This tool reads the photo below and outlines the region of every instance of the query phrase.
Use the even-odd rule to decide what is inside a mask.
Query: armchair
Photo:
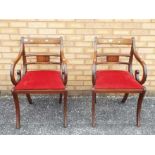
[[[92,72],[92,82],[93,86],[92,91],[92,126],[95,127],[96,123],[96,115],[95,111],[96,101],[96,94],[99,93],[124,93],[124,98],[123,96],[122,103],[123,103],[127,100],[129,93],[138,93],[139,95],[137,106],[137,125],[139,128],[140,124],[140,117],[143,99],[145,95],[146,90],[144,86],[142,85],[145,83],[147,76],[147,72],[146,65],[142,59],[139,56],[135,49],[135,39],[133,38],[129,39],[117,38],[97,38],[96,36],[94,43],[94,54]],[[103,46],[109,46],[110,49],[114,44],[115,48],[120,48],[120,46],[130,46],[130,50],[127,55],[127,53],[108,53],[103,54],[103,53],[98,54],[98,45],[102,45],[102,48],[104,48]],[[113,65],[117,64],[122,65],[127,65],[128,70],[97,70],[97,66],[100,65]],[[141,66],[143,72],[141,80],[139,77],[139,70],[135,70],[135,73],[133,73],[132,62],[134,57]],[[100,60],[99,62],[98,58],[104,58],[104,60]],[[122,57],[127,59],[127,62],[123,59],[121,59]]]
[[[63,49],[63,42],[62,37],[58,38],[26,38],[22,37],[21,40],[20,47],[20,51],[17,57],[11,66],[10,74],[11,80],[13,84],[12,93],[15,105],[16,115],[16,128],[20,128],[20,107],[18,97],[19,94],[25,94],[27,98],[29,103],[32,104],[31,94],[60,94],[59,104],[60,103],[62,102],[62,98],[64,95],[64,127],[67,127],[67,91],[66,87],[67,81],[67,62],[64,56]],[[55,54],[43,53],[38,52],[32,53],[30,52],[27,54],[25,46],[30,44],[34,45],[41,44],[50,45],[54,45],[60,47],[60,51],[59,54]],[[49,69],[43,70],[28,70],[28,66],[35,65],[36,65],[39,64],[59,65],[61,69],[57,70],[52,70],[48,68]],[[19,70],[16,71],[16,67],[20,60],[22,60],[22,70],[23,71]],[[33,58],[30,60],[28,59]],[[51,59],[54,58],[56,59]]]

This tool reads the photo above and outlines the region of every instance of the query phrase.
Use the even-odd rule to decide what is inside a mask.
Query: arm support
[[[96,55],[96,51],[94,54],[93,60],[92,73],[92,79],[93,87],[95,85],[96,77],[96,62],[97,60]]]
[[[146,80],[147,76],[147,70],[145,62],[141,59],[136,51],[134,51],[134,55],[135,59],[139,62],[142,67],[143,71],[142,79],[140,81],[139,76],[139,70],[135,70],[135,77],[137,81],[141,84],[144,84]]]
[[[21,78],[21,70],[17,70],[17,81],[15,78],[15,68],[18,62],[21,58],[23,56],[23,52],[20,52],[18,56],[15,60],[11,66],[10,72],[10,76],[11,80],[14,85],[17,85],[18,82]]]
[[[64,56],[64,54],[65,53],[61,52],[61,72],[64,84],[65,86],[67,84],[68,76],[67,65],[67,61]]]

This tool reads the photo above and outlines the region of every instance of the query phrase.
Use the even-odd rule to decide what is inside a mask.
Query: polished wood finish
[[[121,102],[124,103],[125,103],[129,95],[129,93],[125,93],[125,94]]]
[[[16,86],[25,74],[27,71],[27,66],[33,64],[56,64],[60,65],[60,69],[63,82],[66,87],[68,77],[67,70],[67,61],[64,56],[63,49],[63,41],[62,37],[58,38],[25,38],[21,37],[20,51],[17,57],[11,66],[10,73],[10,77],[12,82],[14,86]],[[18,94],[25,94],[27,98],[29,103],[31,104],[33,103],[31,98],[30,94],[60,94],[60,98],[59,101],[61,104],[62,100],[62,96],[64,96],[64,127],[67,127],[67,90],[66,88],[61,90],[15,90],[15,87],[13,87],[12,92],[13,97],[15,105],[16,115],[16,128],[20,128],[20,109],[18,97]],[[60,54],[54,54],[44,53],[46,54],[40,53],[32,53],[26,54],[25,51],[25,45],[28,44],[54,44],[59,46],[60,48]],[[22,66],[23,71],[19,70],[18,69],[16,73],[16,66],[21,58],[23,61],[23,68]],[[27,59],[29,57],[33,57],[31,56],[36,57],[36,62],[28,62]],[[59,59],[59,62],[51,62],[50,59],[51,56],[55,56],[54,57]],[[17,78],[14,77],[16,77],[15,74],[17,75]],[[21,72],[23,73],[21,76]]]
[[[110,62],[98,62],[96,63],[97,65],[102,64],[122,64],[129,65],[129,63],[127,62],[116,62],[110,61],[112,62],[108,61]]]
[[[140,126],[141,112],[143,99],[145,95],[146,91],[144,88],[144,90],[141,94],[140,92],[137,105],[137,127],[141,127]]]
[[[147,76],[147,70],[145,62],[142,60],[138,54],[135,49],[135,39],[133,38],[129,39],[117,38],[97,38],[96,36],[94,43],[94,53],[92,71],[92,82],[93,86],[92,91],[92,125],[94,128],[96,123],[95,118],[95,112],[96,94],[99,93],[123,93],[124,95],[123,100],[122,98],[122,103],[124,103],[127,99],[129,95],[129,93],[138,93],[139,95],[139,97],[137,105],[137,127],[141,126],[140,125],[140,118],[142,103],[146,90],[144,86],[143,85],[143,89],[95,89],[96,74],[97,66],[97,65],[106,64],[123,64],[128,66],[128,72],[134,76],[135,78],[141,85],[145,83]],[[111,54],[113,53],[107,54],[99,54],[97,53],[98,45],[102,45],[101,44],[104,46],[104,44],[115,45],[120,45],[119,48],[121,45],[126,46],[130,46],[130,54]],[[139,70],[135,70],[135,74],[134,75],[132,65],[133,59],[134,58],[135,58],[142,68],[143,72],[141,80],[139,77]],[[128,62],[123,62],[119,61],[119,57],[123,56],[121,57],[126,57],[128,58]],[[98,57],[106,57],[106,61],[102,62],[100,62],[98,61]]]
[[[50,60],[49,56],[45,55],[39,55],[35,56],[37,57],[37,62],[47,62],[47,64]]]
[[[108,63],[109,62],[119,62],[119,56],[113,55],[109,56],[106,57]]]
[[[97,57],[110,56],[119,56],[126,57],[130,57],[130,55],[128,54],[120,54],[114,53],[104,54],[100,53],[98,54],[97,52]]]
[[[92,91],[92,126],[95,127],[96,123],[95,125],[96,119],[95,107],[96,101],[96,95],[95,91]]]
[[[24,38],[20,41],[24,44],[61,44],[61,39],[59,38]]]
[[[67,127],[67,91],[65,91],[64,94],[64,127]]]
[[[98,55],[98,52],[96,56],[97,58],[102,57],[106,57],[106,61],[98,62],[95,63],[100,64],[107,64],[112,63],[117,64],[115,63],[120,64],[124,64],[129,65],[129,62],[127,62],[119,61],[120,57],[130,57],[130,55],[128,54],[123,54],[113,53],[105,54],[99,53]]]
[[[131,39],[117,38],[97,38],[96,43],[99,44],[109,44],[122,45],[131,45],[132,44],[132,40]]]
[[[33,103],[31,98],[30,94],[26,94],[27,99],[30,105],[31,104]]]
[[[24,55],[27,57],[40,56],[44,55],[49,56],[60,57],[60,55],[59,54],[55,54],[43,53],[36,53],[38,54],[34,53],[32,53]]]
[[[63,103],[62,102],[62,97],[63,97],[61,93],[59,99],[59,104]]]
[[[12,90],[12,93],[14,101],[16,113],[16,128],[20,128],[20,110],[19,101],[17,93],[14,92],[16,91]]]
[[[33,65],[38,64],[60,64],[60,62],[28,62],[30,63],[26,63],[26,65],[30,65],[35,64]]]
[[[142,66],[143,72],[142,79],[139,79],[139,72],[140,74],[139,70],[135,70],[135,77],[137,81],[141,84],[144,84],[146,80],[147,76],[147,68],[145,63],[139,56],[137,52],[138,51],[134,51],[134,53],[133,54],[136,59],[140,64]]]

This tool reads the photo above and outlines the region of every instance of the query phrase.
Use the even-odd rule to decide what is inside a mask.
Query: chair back
[[[26,38],[22,37],[21,40],[21,49],[23,53],[23,64],[24,66],[40,64],[60,64],[62,63],[63,45],[63,41],[62,37],[56,38]],[[31,48],[32,49],[34,45],[35,46],[35,50],[38,50],[39,48],[40,47],[45,49],[47,45],[51,50],[52,46],[51,45],[58,48],[58,52],[56,53],[52,53],[54,51],[54,47],[52,52],[51,51],[41,52],[39,51],[31,52]],[[27,46],[32,46],[32,47],[28,47],[29,50],[27,51],[26,52]],[[37,49],[36,47],[37,45]]]
[[[128,66],[128,70],[131,71],[131,67],[133,59],[133,53],[135,49],[135,42],[134,38],[103,38],[99,38],[95,37],[94,46],[94,50],[96,58],[96,65],[103,64],[123,64]],[[114,50],[115,51],[119,51],[116,53],[117,52],[106,52],[104,53],[103,51],[99,53],[98,50],[99,48],[103,48],[102,49],[106,48],[110,51],[110,48],[113,48]],[[117,49],[122,49],[120,48],[125,48],[126,51],[126,48],[130,48],[128,50],[130,51],[123,53],[122,54],[121,50],[115,50]]]

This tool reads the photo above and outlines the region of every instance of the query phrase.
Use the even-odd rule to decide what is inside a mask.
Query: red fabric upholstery
[[[40,71],[28,71],[21,80],[16,86],[15,89],[18,90],[38,90],[36,89],[43,90],[54,90],[63,89],[65,88],[63,82],[61,78],[61,75],[59,71],[48,71],[42,70]]]
[[[96,72],[96,83],[95,88],[98,89],[141,89],[144,87],[138,83],[130,73],[126,71],[114,70],[100,70]]]

